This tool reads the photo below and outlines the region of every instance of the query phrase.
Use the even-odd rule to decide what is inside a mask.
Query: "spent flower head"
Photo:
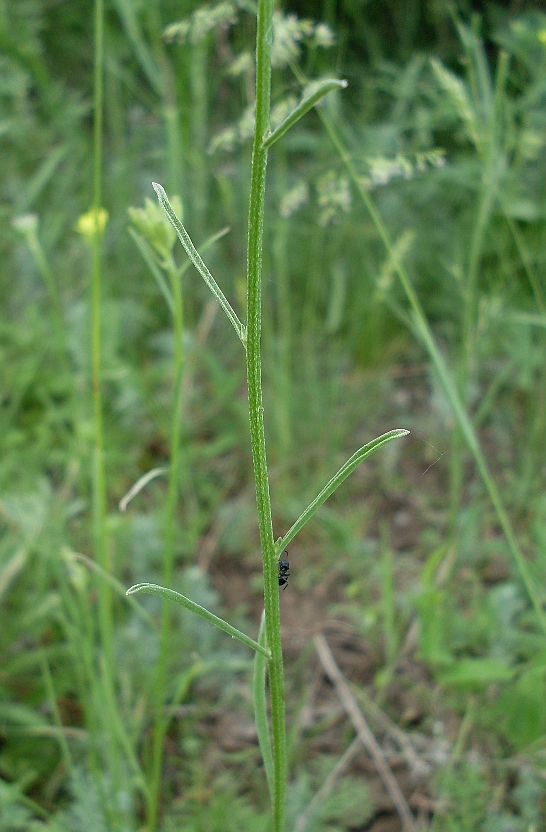
[[[272,50],[272,65],[276,67],[286,66],[298,58],[302,42],[310,38],[313,34],[315,26],[311,20],[298,19],[294,14],[283,15],[279,12],[274,12],[274,36]]]
[[[306,180],[300,179],[297,183],[284,194],[281,200],[280,207],[280,212],[281,216],[287,218],[293,215],[301,207],[309,201],[309,188]]]
[[[327,171],[317,182],[318,204],[321,210],[319,218],[319,224],[324,227],[337,221],[341,213],[348,213],[351,206],[351,193],[347,177],[343,175],[339,176],[333,171]]]
[[[27,213],[13,218],[12,222],[12,226],[26,238],[34,237],[37,233],[39,224],[39,220],[37,215],[33,213]]]
[[[320,23],[315,25],[313,37],[313,44],[318,47],[329,48],[333,46],[335,41],[334,34],[328,25],[324,23]]]
[[[237,21],[237,4],[230,2],[220,2],[215,4],[202,6],[195,10],[189,17],[168,26],[163,33],[164,39],[169,42],[175,41],[180,44],[187,43],[195,44],[200,42],[208,33],[220,26],[231,26]]]
[[[367,190],[386,185],[393,179],[402,177],[409,180],[413,177],[416,171],[421,173],[430,168],[445,166],[445,152],[440,148],[408,155],[398,153],[393,158],[380,155],[367,157],[368,174],[360,179]]]

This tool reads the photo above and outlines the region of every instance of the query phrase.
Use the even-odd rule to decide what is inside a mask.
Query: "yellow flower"
[[[76,229],[88,243],[92,243],[95,233],[102,235],[108,221],[108,212],[102,208],[96,210],[93,208],[79,217],[76,225]]]

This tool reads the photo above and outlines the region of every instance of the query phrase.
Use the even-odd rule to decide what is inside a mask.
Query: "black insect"
[[[288,579],[290,575],[290,565],[288,559],[280,559],[278,563],[278,581],[279,587],[283,587],[284,590],[288,583]],[[284,555],[288,555],[288,553],[285,549]]]

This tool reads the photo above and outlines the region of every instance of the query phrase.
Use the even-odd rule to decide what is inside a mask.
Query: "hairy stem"
[[[263,561],[264,583],[264,600],[267,640],[271,655],[269,663],[269,678],[271,705],[271,726],[273,750],[273,832],[281,832],[284,820],[284,803],[286,772],[286,744],[283,665],[280,631],[279,593],[266,456],[261,377],[261,292],[262,256],[267,148],[264,143],[269,131],[273,0],[261,0],[258,4],[256,56],[256,117],[253,149],[248,231],[247,270],[247,373],[250,429],[260,538]]]

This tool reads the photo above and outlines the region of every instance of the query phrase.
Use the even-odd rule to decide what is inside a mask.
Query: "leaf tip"
[[[131,595],[136,594],[142,589],[143,585],[144,584],[137,584],[130,587],[126,590],[126,596],[130,596]]]
[[[154,189],[159,200],[160,200],[166,196],[165,192],[162,186],[158,183],[152,181],[152,186]]]

